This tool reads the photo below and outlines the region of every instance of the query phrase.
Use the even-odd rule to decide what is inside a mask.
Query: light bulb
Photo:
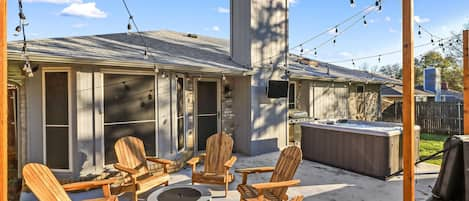
[[[148,58],[148,53],[146,49],[144,52],[144,59],[147,60]]]
[[[355,9],[356,5],[354,0],[350,0],[350,5],[353,9],[354,7]]]

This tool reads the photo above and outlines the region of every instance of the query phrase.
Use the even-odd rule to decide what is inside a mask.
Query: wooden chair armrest
[[[115,165],[114,163],[114,168],[116,168],[116,169],[127,173],[133,175],[135,175],[139,173],[137,170],[130,168],[127,167],[118,163],[116,163]]]
[[[105,179],[107,180],[88,181],[65,184],[62,186],[65,190],[66,191],[71,191],[84,190],[102,187],[102,186],[111,184],[116,182],[118,180],[114,179]]]
[[[227,162],[226,161],[224,165],[225,167],[226,168],[231,168],[234,164],[236,162],[237,158],[236,156],[232,156]]]
[[[200,157],[194,157],[192,158],[188,161],[186,163],[193,166],[200,162]]]
[[[278,188],[288,187],[298,185],[300,182],[300,180],[288,180],[290,181],[274,182],[262,183],[254,184],[251,186],[257,190],[271,189]]]
[[[259,173],[272,172],[274,171],[275,167],[255,167],[257,168],[252,168],[236,169],[235,171],[236,173],[247,174]]]
[[[165,165],[168,165],[173,163],[173,161],[165,159],[153,157],[147,157],[146,160],[157,163]]]

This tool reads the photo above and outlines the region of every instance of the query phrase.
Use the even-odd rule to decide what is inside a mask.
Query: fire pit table
[[[202,186],[184,185],[176,185],[164,187],[150,194],[146,201],[211,201],[211,194],[208,188]]]

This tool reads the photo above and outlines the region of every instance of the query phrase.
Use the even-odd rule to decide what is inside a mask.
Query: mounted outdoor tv
[[[269,80],[267,90],[267,94],[268,98],[287,98],[288,96],[288,81],[276,80]]]

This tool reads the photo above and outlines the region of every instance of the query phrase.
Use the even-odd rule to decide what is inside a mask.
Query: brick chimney
[[[446,82],[441,82],[441,90],[448,90],[448,83]]]

